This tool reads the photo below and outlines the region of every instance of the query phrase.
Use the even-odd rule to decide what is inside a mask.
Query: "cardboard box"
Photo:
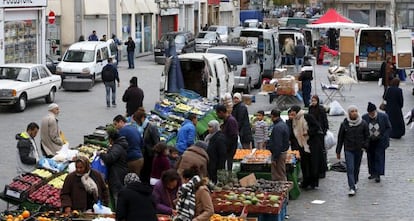
[[[276,90],[276,86],[273,84],[268,84],[264,83],[262,86],[262,91],[265,92],[274,92]]]
[[[243,94],[242,96],[242,100],[246,105],[250,105],[254,102],[255,98],[254,100],[254,95],[247,94]]]
[[[281,68],[279,69],[275,69],[273,74],[273,78],[282,78],[286,76],[287,74],[287,69],[285,68]]]
[[[279,95],[295,95],[295,86],[296,82],[295,78],[287,77],[286,78],[282,78],[278,80],[277,93]]]

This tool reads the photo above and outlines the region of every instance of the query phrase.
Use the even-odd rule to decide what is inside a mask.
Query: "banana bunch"
[[[45,179],[49,178],[53,175],[52,174],[50,171],[43,169],[36,169],[30,173],[32,173],[32,174],[36,175]]]

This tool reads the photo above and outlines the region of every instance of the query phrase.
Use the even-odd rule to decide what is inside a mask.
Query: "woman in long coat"
[[[386,106],[385,111],[388,115],[391,123],[392,129],[390,136],[392,138],[398,139],[405,135],[405,125],[402,110],[404,102],[402,89],[399,87],[400,81],[397,77],[390,81],[390,86],[385,93],[384,99],[386,102]]]

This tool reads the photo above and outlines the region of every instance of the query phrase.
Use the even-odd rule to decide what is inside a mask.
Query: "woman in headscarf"
[[[116,221],[135,221],[139,220],[152,221],[157,221],[155,206],[152,196],[152,191],[150,186],[142,184],[140,181],[140,179],[136,173],[129,173],[124,177],[124,182],[125,186],[119,193],[117,204],[116,215]]]
[[[108,205],[109,201],[109,195],[108,190],[102,176],[98,171],[91,169],[90,164],[88,158],[81,156],[77,156],[75,160],[75,164],[76,170],[68,175],[65,180],[62,188],[60,196],[61,200],[61,205],[65,213],[71,213],[72,210],[86,211],[87,210],[93,209],[93,205],[100,200],[104,205]]]
[[[177,214],[173,220],[181,221],[185,221],[189,220],[194,221],[204,221],[209,220],[214,213],[214,209],[209,189],[207,188],[208,179],[200,177],[199,171],[197,167],[192,167],[191,169],[185,169],[182,173],[182,183],[183,183],[178,192],[178,200],[176,208],[177,210]]]
[[[208,124],[208,130],[209,134],[206,136],[205,141],[208,144],[207,153],[209,157],[209,161],[207,166],[208,170],[208,175],[210,179],[213,183],[217,183],[217,170],[225,169],[226,153],[226,139],[224,135],[220,130],[220,126],[218,120],[211,120]]]
[[[392,129],[390,135],[391,138],[398,139],[405,135],[405,125],[402,110],[404,103],[404,98],[402,89],[399,86],[401,81],[397,78],[395,78],[390,81],[389,89],[385,92],[384,99],[386,103],[385,111],[389,117],[391,123]]]

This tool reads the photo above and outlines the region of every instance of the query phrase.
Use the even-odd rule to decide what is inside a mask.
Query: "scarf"
[[[360,125],[362,121],[362,119],[359,113],[358,112],[358,116],[357,119],[353,120],[352,121],[349,117],[349,112],[352,110],[357,110],[357,107],[353,105],[352,105],[348,107],[348,113],[347,117],[348,123],[350,127],[354,127]]]
[[[299,145],[303,148],[305,152],[310,153],[310,149],[308,144],[307,142],[309,138],[308,135],[308,125],[304,117],[305,112],[302,110],[300,110],[295,117],[292,122],[293,130],[295,136],[297,140]]]
[[[81,181],[86,191],[94,196],[95,199],[98,199],[98,188],[96,183],[90,176],[91,169],[88,172],[81,176]]]
[[[212,128],[212,132],[210,133],[206,136],[204,141],[208,144],[211,138],[220,130],[219,126],[219,122],[216,120],[212,120],[208,123],[208,127],[209,126]]]
[[[200,181],[201,183],[201,178],[197,175],[196,175],[187,183],[182,185],[179,190],[177,194],[178,196],[178,201],[176,206],[177,212],[177,216],[172,220],[177,221],[191,221],[193,218],[195,214],[195,194],[196,190],[195,187]]]

